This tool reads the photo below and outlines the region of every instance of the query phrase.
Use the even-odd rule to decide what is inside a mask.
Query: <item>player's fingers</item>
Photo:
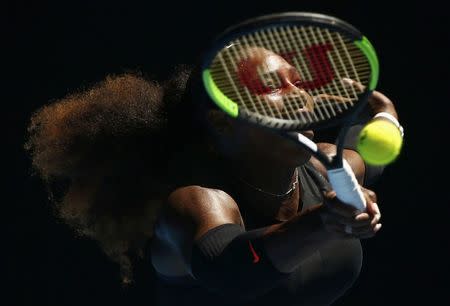
[[[382,225],[383,224],[379,223],[374,226],[369,228],[362,229],[364,228],[359,229],[357,228],[352,228],[352,234],[357,237],[361,239],[369,238],[372,237],[381,229]]]
[[[348,88],[352,87],[354,88],[361,93],[362,92],[364,91],[366,87],[362,84],[361,83],[356,81],[349,78],[342,78],[342,81],[344,85]]]
[[[332,215],[334,221],[344,225],[348,225],[352,227],[353,228],[355,228],[363,230],[371,227],[378,222],[374,223],[372,222],[374,222],[373,218],[366,213],[362,213],[352,218],[339,217],[339,215]],[[379,221],[378,217],[377,220]]]
[[[361,228],[370,226],[372,219],[367,213],[363,213],[358,215],[354,217],[345,216],[339,213],[334,212],[330,210],[326,210],[328,211],[322,213],[322,217],[324,217],[327,223],[333,224],[348,225],[357,228]]]
[[[375,192],[369,189],[365,188],[361,186],[360,187],[367,202],[377,202],[377,196]]]
[[[314,103],[322,103],[326,102],[343,103],[349,102],[353,101],[349,98],[347,98],[340,96],[325,94],[319,94],[315,96],[314,97]]]
[[[361,186],[361,189],[365,198],[366,202],[366,211],[370,216],[371,221],[370,224],[374,225],[378,223],[380,221],[381,217],[381,213],[379,208],[376,202],[377,201],[377,197],[376,193],[369,189],[365,188]]]
[[[372,219],[371,223],[372,225],[376,224],[380,221],[381,217],[381,213],[377,203],[373,202],[368,202],[367,205],[367,212],[371,214],[372,215]]]
[[[368,99],[368,103],[371,107],[374,114],[381,112],[386,112],[392,115],[398,119],[398,116],[394,105],[392,101],[386,96],[380,92],[374,90]],[[349,78],[342,78],[342,83],[348,88],[354,87],[359,93],[362,93],[366,88],[364,85],[357,81],[353,80]]]
[[[324,193],[325,199],[325,203],[330,213],[338,214],[346,218],[353,218],[359,212],[352,206],[344,203],[339,200],[336,195],[335,191],[328,191]]]
[[[358,228],[362,227],[366,227],[372,224],[373,220],[369,214],[364,212],[355,216],[354,221],[352,224],[353,227],[357,227]]]

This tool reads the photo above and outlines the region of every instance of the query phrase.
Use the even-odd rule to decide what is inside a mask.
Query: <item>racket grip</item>
[[[362,212],[366,210],[366,202],[363,194],[359,184],[355,176],[353,171],[347,161],[344,159],[342,168],[338,168],[327,170],[329,180],[339,200],[347,204],[351,205],[357,209]]]

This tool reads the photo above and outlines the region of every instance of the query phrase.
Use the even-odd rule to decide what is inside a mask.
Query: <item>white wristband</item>
[[[398,120],[392,115],[386,112],[380,112],[375,115],[374,118],[381,117],[385,118],[389,120],[398,128],[400,132],[402,137],[404,136],[404,131],[403,127],[399,124]]]

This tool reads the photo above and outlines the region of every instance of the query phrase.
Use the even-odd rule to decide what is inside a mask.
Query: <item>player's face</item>
[[[269,50],[262,48],[250,48],[245,52],[248,56],[241,61],[238,66],[238,76],[243,84],[253,94],[267,104],[274,113],[281,112],[286,108],[290,112],[295,111],[299,112],[312,111],[313,105],[313,99],[306,91],[299,87],[301,84],[301,78],[299,73],[295,67],[290,64],[281,56]],[[285,163],[302,164],[310,158],[310,154],[293,143],[271,130],[242,122],[235,122],[237,134],[236,132],[235,139],[245,154],[265,154],[273,160]],[[308,138],[312,139],[314,134],[311,130],[302,132]]]
[[[266,49],[258,48],[253,48],[248,51],[249,56],[238,65],[238,76],[243,84],[250,91],[270,107],[270,111],[279,112],[286,108],[291,111],[295,103],[297,112],[311,111],[313,101],[311,96],[304,90],[299,87],[301,79],[297,70],[282,57]],[[245,122],[227,118],[232,128],[228,130],[226,141],[227,145],[222,147],[228,154],[246,154],[250,156],[258,156],[263,155],[272,161],[286,164],[299,165],[309,160],[310,154],[297,145],[271,130]],[[310,130],[301,132],[309,138],[313,138],[314,133]]]
[[[302,81],[299,73],[295,67],[287,62],[283,57],[269,50],[262,48],[250,48],[244,52],[247,56],[243,58],[239,64],[237,73],[241,84],[247,88],[263,105],[268,106],[267,110],[277,116],[284,116],[285,113],[312,111],[313,105],[313,99],[301,86]]]

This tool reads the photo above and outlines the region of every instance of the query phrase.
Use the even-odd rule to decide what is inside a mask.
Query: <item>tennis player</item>
[[[179,68],[168,81],[159,83],[134,74],[111,76],[87,90],[69,95],[37,110],[31,119],[26,147],[32,159],[33,165],[46,184],[59,216],[78,233],[97,240],[100,246],[120,267],[123,282],[128,285],[133,279],[133,258],[151,261],[158,279],[155,295],[159,305],[272,305],[275,301],[281,305],[330,305],[345,293],[358,278],[363,260],[360,240],[375,236],[380,229],[380,213],[375,192],[362,187],[367,203],[367,211],[362,213],[339,201],[331,189],[323,166],[306,152],[275,133],[226,116],[201,94],[198,69]],[[283,96],[295,92],[307,99],[316,99],[297,86],[300,74],[282,57],[267,50],[260,50],[247,60],[251,65],[244,68],[246,78],[270,84],[270,91],[260,93],[262,98],[272,101],[276,107],[282,106]],[[366,165],[355,150],[355,137],[361,126],[354,126],[349,134],[344,156],[353,169],[360,184],[367,187],[381,176],[383,168]],[[380,92],[373,92],[368,103],[374,114],[383,111],[397,117],[393,102]],[[268,65],[281,78],[276,80],[265,79],[249,66]],[[336,150],[332,143],[320,142],[319,146],[331,155]],[[315,131],[303,131],[304,135],[313,139]],[[348,86],[362,86],[351,80],[344,80]]]

